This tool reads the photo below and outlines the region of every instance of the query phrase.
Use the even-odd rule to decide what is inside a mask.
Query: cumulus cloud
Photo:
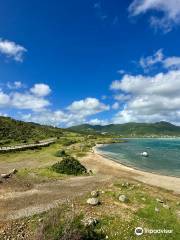
[[[29,109],[33,111],[41,111],[45,108],[49,106],[50,104],[48,100],[40,97],[37,97],[31,94],[27,93],[13,93],[9,96],[11,97],[10,102],[10,106],[19,109]]]
[[[4,107],[8,106],[9,100],[10,102],[10,97],[6,94],[0,89],[0,107]]]
[[[117,110],[119,108],[119,104],[120,103],[116,102],[112,105],[112,109]]]
[[[138,15],[148,13],[146,12],[151,11],[151,14],[150,23],[152,27],[159,28],[163,29],[164,32],[168,32],[172,30],[173,26],[178,25],[180,24],[180,1],[178,0],[134,0],[130,5],[128,10],[129,10],[131,16],[136,16]],[[155,15],[153,15],[155,10],[156,11],[162,13],[162,17],[158,17]]]
[[[112,83],[112,89],[118,90],[126,94],[130,94],[131,98],[125,102],[123,110],[117,113],[113,120],[115,122],[127,122],[131,121],[142,122],[147,122],[164,120],[169,121],[176,123],[180,123],[180,112],[179,108],[180,104],[180,94],[179,96],[180,88],[180,70],[171,70],[166,73],[160,73],[153,76],[135,75],[124,75],[120,81],[116,81]]]
[[[41,111],[48,107],[50,104],[50,102],[44,97],[50,92],[49,88],[50,90],[49,86],[45,85],[46,86],[46,92],[40,91],[40,93],[35,95],[36,94],[31,93],[31,89],[36,89],[36,88],[38,84],[35,84],[33,88],[32,87],[29,91],[23,92],[18,92],[17,90],[21,85],[22,87],[22,82],[21,84],[18,82],[12,83],[14,84],[9,85],[9,88],[14,91],[12,91],[8,93],[3,92],[0,88],[0,108],[13,108],[23,110],[24,109],[35,111]],[[48,88],[49,91],[47,91]]]
[[[94,125],[107,125],[109,123],[108,120],[104,120],[96,118],[94,119],[92,119],[88,121],[89,124]]]
[[[44,111],[34,113],[22,114],[22,116],[21,116],[24,121],[40,123],[41,124],[48,125],[59,126],[68,123],[70,120],[69,116],[62,111],[60,110],[54,111],[46,110]]]
[[[37,111],[30,114],[24,114],[22,115],[22,119],[26,121],[31,121],[50,125],[67,127],[84,123],[99,124],[106,124],[106,121],[97,119],[97,118],[89,120],[87,120],[87,117],[94,115],[100,112],[105,111],[109,109],[109,106],[107,106],[99,101],[98,99],[94,98],[87,98],[79,101],[75,101],[69,106],[64,110],[58,110],[54,111],[47,109],[45,109],[41,111]]]
[[[139,61],[139,65],[144,69],[144,71],[148,72],[152,67],[158,65],[156,64],[160,64],[163,68],[168,69],[180,69],[180,57],[174,56],[170,57],[166,57],[164,54],[162,49],[158,49],[152,56],[142,57],[141,57]]]
[[[4,55],[8,58],[12,58],[14,60],[18,62],[23,62],[24,53],[27,52],[27,49],[20,45],[15,43],[15,42],[7,40],[4,40],[0,38],[0,53]]]
[[[51,90],[49,86],[47,84],[39,83],[37,84],[36,84],[30,89],[31,93],[32,93],[37,96],[40,97],[44,97],[50,94]]]
[[[95,98],[86,98],[86,99],[78,101],[74,101],[67,109],[74,114],[78,114],[77,113],[82,116],[87,116],[91,115],[104,111],[109,110],[109,106],[102,103],[97,99]]]
[[[144,69],[145,69],[145,70],[150,68],[152,66],[158,63],[162,63],[164,56],[163,51],[164,50],[160,49],[152,56],[149,56],[145,58],[146,57],[141,57],[140,61],[139,62],[140,66]]]

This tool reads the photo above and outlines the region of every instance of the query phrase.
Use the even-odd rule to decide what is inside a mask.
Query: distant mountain
[[[62,135],[65,130],[48,126],[38,124],[34,123],[29,123],[21,121],[18,121],[8,117],[4,117],[0,116],[0,145],[7,144],[14,142],[22,143],[50,138],[53,137],[57,137]]]
[[[152,123],[137,123],[131,122],[133,123],[117,124],[112,124],[103,126],[99,125],[81,124],[83,125],[74,126],[69,128],[69,130],[77,132],[90,133],[99,133],[103,134],[107,133],[110,134],[114,134],[131,137],[142,136],[180,136],[180,127],[164,121],[160,121],[162,122]]]

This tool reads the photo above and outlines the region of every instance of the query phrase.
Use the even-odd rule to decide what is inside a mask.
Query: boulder
[[[166,209],[170,209],[170,206],[166,204],[163,204],[163,207]]]
[[[6,179],[11,177],[11,173],[5,173],[7,174],[3,173],[1,174],[1,178],[2,178]]]
[[[128,202],[129,200],[127,196],[125,195],[120,195],[119,197],[119,201],[124,202]]]
[[[2,178],[6,179],[11,177],[12,175],[17,173],[17,169],[13,169],[11,172],[7,173],[2,173],[0,176]]]
[[[159,208],[155,207],[155,212],[159,212],[160,211]]]
[[[156,198],[156,201],[160,203],[164,203],[164,201],[162,199]]]
[[[125,182],[120,185],[123,187],[129,187],[130,186],[129,182]]]
[[[92,191],[91,194],[91,196],[96,198],[97,197],[99,196],[99,192],[97,191]]]
[[[98,198],[92,197],[94,198],[88,198],[87,201],[88,204],[94,206],[98,205],[100,203]]]
[[[15,174],[19,171],[17,169],[13,169],[11,173],[11,174]]]
[[[88,217],[84,219],[83,218],[82,222],[85,227],[96,226],[98,222],[99,221],[95,218],[91,217]]]

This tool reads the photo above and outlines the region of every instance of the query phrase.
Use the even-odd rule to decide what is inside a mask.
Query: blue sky
[[[1,2],[0,15],[0,114],[27,121],[32,121],[64,127],[83,123],[102,124],[132,122],[145,122],[168,121],[180,125],[180,49],[179,45],[180,39],[180,1],[174,0],[130,0],[126,1],[112,0],[102,0],[98,1],[84,0],[38,1],[17,1],[7,0]]]

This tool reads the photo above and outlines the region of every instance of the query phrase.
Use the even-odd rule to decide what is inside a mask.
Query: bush
[[[85,167],[77,160],[73,157],[69,156],[65,156],[67,157],[64,157],[62,161],[60,162],[55,163],[52,167],[53,170],[58,173],[72,175],[80,175],[86,173],[87,173],[87,171]]]
[[[58,157],[64,157],[69,155],[64,151],[66,150],[60,150],[56,152],[55,156]]]

